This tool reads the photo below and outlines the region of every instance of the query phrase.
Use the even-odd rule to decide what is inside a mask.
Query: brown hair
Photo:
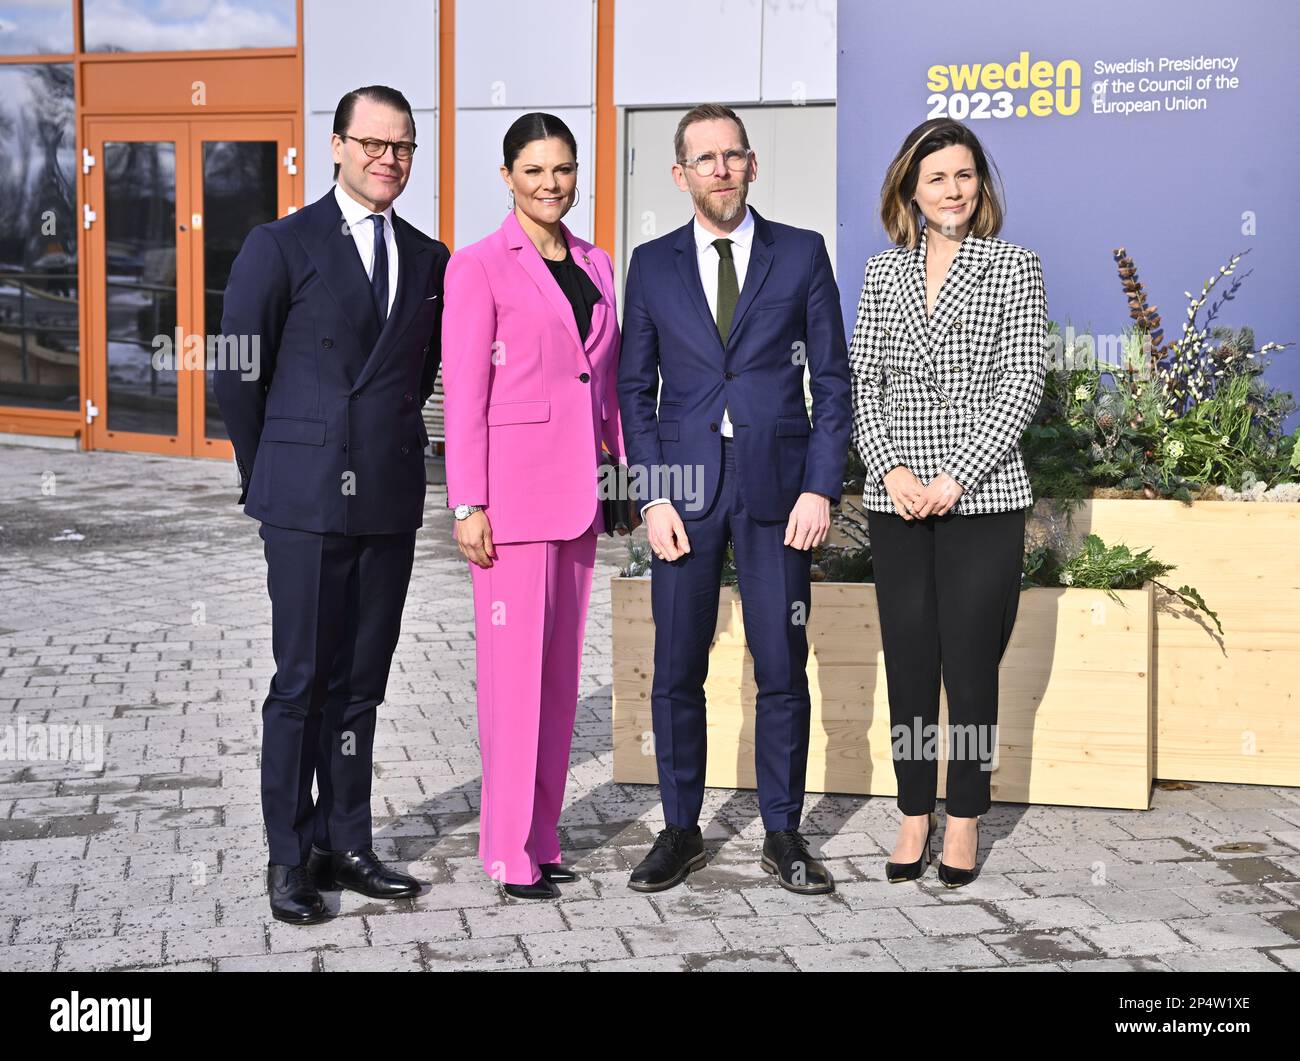
[[[332,132],[341,137],[346,135],[351,124],[357,100],[364,98],[372,102],[384,105],[404,113],[409,121],[412,138],[416,135],[414,118],[411,106],[407,99],[399,90],[383,85],[371,85],[355,89],[345,94],[340,100],[336,108]],[[341,166],[335,162],[333,179],[337,181]]]
[[[681,117],[674,136],[674,153],[676,161],[680,164],[684,163],[685,141],[685,131],[690,125],[700,122],[723,119],[732,121],[737,125],[743,148],[749,151],[750,145],[744,123],[734,110],[721,104],[713,103],[705,103],[694,107]]]
[[[979,200],[970,223],[969,234],[981,237],[995,236],[1001,229],[1003,218],[1001,198],[993,186],[990,173],[996,174],[977,137],[967,127],[952,119],[938,118],[924,122],[909,133],[887,171],[881,188],[880,215],[885,232],[896,245],[914,247],[919,243],[923,215],[913,200],[917,185],[922,161],[934,152],[956,144],[965,145],[972,153],[979,185]]]

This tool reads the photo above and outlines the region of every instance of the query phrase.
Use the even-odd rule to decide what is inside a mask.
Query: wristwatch
[[[466,519],[471,514],[481,510],[483,506],[475,505],[460,504],[456,506],[453,511],[455,517],[458,521]]]

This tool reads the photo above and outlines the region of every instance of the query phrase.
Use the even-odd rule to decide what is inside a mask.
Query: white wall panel
[[[757,101],[760,97],[760,66],[762,47],[762,0],[622,0],[615,9],[614,99],[618,106],[689,105],[707,101]]]
[[[595,0],[473,0],[456,6],[456,107],[461,108],[502,107],[519,113],[563,107],[590,106],[594,103]]]
[[[455,245],[459,247],[477,241],[499,227],[508,210],[508,190],[498,170],[502,162],[502,140],[506,131],[519,114],[535,107],[523,110],[457,110],[456,126],[455,181]],[[593,112],[588,108],[545,108],[565,122],[573,133],[579,148],[579,203],[565,218],[565,222],[575,234],[589,240],[592,232],[592,142],[594,134]]]
[[[349,90],[368,84],[387,84],[403,92],[415,111],[437,107],[438,47],[437,6],[434,0],[380,0],[376,3],[359,4],[354,0],[308,0],[304,5],[304,29],[305,103],[307,111],[334,111],[340,98]]]
[[[764,0],[762,43],[762,99],[766,102],[790,104],[811,100],[834,100],[836,95],[837,41],[836,22],[837,0]]]

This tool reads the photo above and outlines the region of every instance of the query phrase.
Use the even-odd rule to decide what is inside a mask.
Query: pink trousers
[[[596,533],[591,529],[573,540],[497,544],[495,564],[487,570],[471,563],[475,612],[478,728],[482,767],[479,856],[488,875],[503,883],[533,883],[540,878],[539,864],[562,861],[557,828],[562,806],[576,712],[583,641],[595,557]]]

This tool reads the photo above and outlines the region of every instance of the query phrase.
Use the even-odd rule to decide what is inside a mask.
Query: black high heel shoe
[[[502,891],[508,896],[519,899],[542,900],[556,899],[560,897],[560,890],[543,875],[538,881],[527,884],[501,883]]]
[[[887,880],[891,883],[917,879],[923,874],[926,867],[932,859],[931,850],[931,838],[935,827],[936,817],[934,811],[928,814],[927,833],[923,850],[921,856],[912,863],[896,863],[888,860],[885,865],[885,872]]]
[[[975,871],[979,863],[978,857],[979,843],[979,818],[976,816],[976,848],[975,865],[968,869],[964,869],[947,866],[941,859],[938,865],[938,878],[947,888],[955,888],[968,884],[975,879]]]
[[[560,863],[539,863],[539,870],[544,878],[553,883],[569,883],[577,881],[578,875],[573,869]]]

